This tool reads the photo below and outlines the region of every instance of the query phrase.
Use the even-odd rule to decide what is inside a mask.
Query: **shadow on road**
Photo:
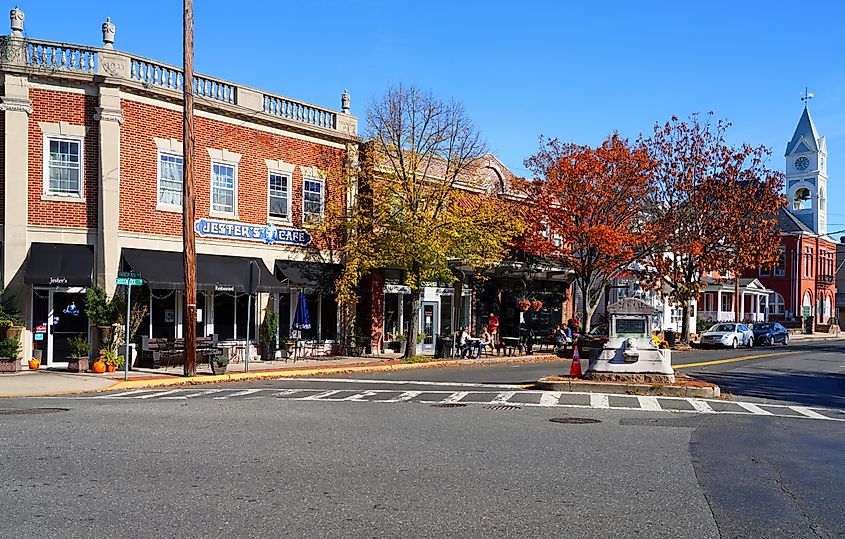
[[[723,391],[739,396],[789,402],[803,405],[838,408],[845,408],[845,375],[826,372],[812,372],[789,369],[775,369],[762,372],[744,372],[732,371],[721,373],[695,372],[695,378],[719,385]]]

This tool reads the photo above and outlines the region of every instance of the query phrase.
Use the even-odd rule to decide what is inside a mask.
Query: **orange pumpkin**
[[[29,368],[33,370],[35,370],[39,369],[41,361],[36,359],[32,358],[34,359],[29,360]]]
[[[91,365],[91,368],[92,372],[97,373],[104,373],[106,370],[106,364],[102,360],[98,360]]]

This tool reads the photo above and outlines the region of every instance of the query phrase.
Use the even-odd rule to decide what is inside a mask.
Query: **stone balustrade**
[[[108,48],[110,41],[104,41],[106,47],[98,48],[22,38],[14,35],[0,39],[0,71],[22,71],[44,76],[60,76],[64,74],[102,76],[117,83],[122,80],[139,85],[148,90],[161,90],[181,94],[184,82],[181,68],[139,57]],[[281,96],[260,91],[204,75],[194,74],[193,93],[206,105],[227,105],[240,107],[284,121],[339,133],[345,136],[357,136],[357,119],[348,113],[349,95],[345,91],[342,97],[343,112],[334,111]],[[113,39],[113,25],[108,28],[109,34],[108,39]]]
[[[25,40],[25,61],[27,66],[53,71],[67,71],[83,73],[95,73],[98,68],[98,50],[93,48],[34,40]]]

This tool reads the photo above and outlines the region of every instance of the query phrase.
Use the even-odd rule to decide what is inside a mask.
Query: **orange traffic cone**
[[[575,345],[573,351],[573,355],[570,369],[569,374],[570,377],[576,377],[580,378],[582,374],[581,369],[580,357],[578,347],[579,346]]]

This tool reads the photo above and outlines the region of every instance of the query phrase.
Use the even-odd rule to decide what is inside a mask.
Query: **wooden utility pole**
[[[193,177],[194,166],[193,85],[193,17],[192,0],[184,0],[183,57],[183,90],[184,100],[183,123],[183,228],[185,300],[184,309],[184,376],[196,376],[196,257],[194,227],[194,213],[195,207]]]

